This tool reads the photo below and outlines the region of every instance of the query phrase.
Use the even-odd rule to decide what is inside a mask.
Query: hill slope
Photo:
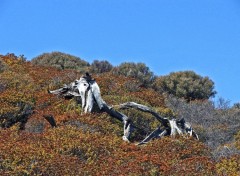
[[[239,154],[234,155],[228,154],[228,158],[217,158],[220,160],[214,160],[213,153],[217,149],[207,145],[210,137],[208,129],[204,128],[199,116],[204,115],[211,119],[216,112],[222,113],[229,117],[239,118],[239,110],[217,110],[205,102],[196,102],[189,104],[173,98],[166,99],[160,94],[149,88],[141,88],[137,80],[108,73],[93,75],[100,86],[103,98],[109,105],[116,105],[129,101],[133,101],[150,106],[163,115],[172,117],[176,112],[180,116],[186,115],[188,120],[193,124],[202,141],[180,137],[155,140],[144,146],[137,146],[133,143],[145,137],[135,131],[130,143],[126,143],[121,139],[122,133],[122,124],[104,113],[99,113],[80,115],[81,108],[75,99],[67,100],[48,94],[47,89],[55,89],[80,77],[80,73],[75,70],[61,70],[45,66],[39,66],[20,60],[16,57],[0,56],[1,65],[4,65],[4,69],[0,69],[0,140],[0,175],[7,175],[129,175],[239,175]],[[152,130],[159,124],[153,117],[147,114],[133,110],[125,110],[124,113],[131,117],[138,126],[148,131]],[[228,140],[218,145],[219,149],[224,144],[228,142],[228,149],[232,144],[239,148],[240,133],[233,142],[234,131]],[[56,121],[58,128],[52,128],[42,115],[53,115]],[[215,129],[228,131],[229,126],[221,126],[217,124]],[[199,114],[209,111],[213,114]],[[225,125],[233,125],[226,122]],[[198,115],[196,119],[193,114]],[[208,111],[204,110],[209,107]]]

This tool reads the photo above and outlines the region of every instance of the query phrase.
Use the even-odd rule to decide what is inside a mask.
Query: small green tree
[[[156,77],[144,63],[136,63],[130,62],[127,62],[123,63],[117,67],[114,68],[112,72],[117,75],[120,75],[132,77],[138,79],[142,85],[142,86],[146,87],[150,87],[154,81]]]
[[[179,72],[173,72],[168,75],[165,76],[161,76],[157,78],[154,84],[154,88],[161,93],[167,93],[175,96],[181,98],[183,98],[189,101],[191,100],[202,99],[208,99],[215,96],[216,92],[214,89],[214,82],[207,77],[203,77],[199,75],[192,71],[181,71]]]
[[[94,60],[90,67],[90,72],[93,73],[102,73],[111,71],[113,67],[109,62],[105,60],[101,61],[97,60]]]

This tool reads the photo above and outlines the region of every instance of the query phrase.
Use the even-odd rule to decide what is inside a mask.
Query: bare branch
[[[167,130],[161,130],[159,126],[157,129],[156,129],[151,133],[143,140],[139,143],[136,145],[140,145],[148,143],[149,141],[155,138],[159,138],[166,135],[167,134]]]
[[[156,117],[156,119],[160,121],[165,127],[169,127],[169,120],[166,118],[160,116],[160,115],[150,108],[144,105],[133,102],[127,102],[120,105],[121,110],[122,109],[127,108],[134,108],[140,110],[144,112],[147,112],[151,114]]]
[[[43,115],[44,118],[49,122],[52,127],[57,127],[56,122],[53,116],[51,115]]]

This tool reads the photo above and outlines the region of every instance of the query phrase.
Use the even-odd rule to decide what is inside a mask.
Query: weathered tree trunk
[[[82,101],[82,110],[86,113],[93,111],[93,105],[95,101],[99,109],[107,113],[111,116],[123,122],[124,126],[124,131],[123,140],[128,141],[133,127],[135,127],[128,116],[115,110],[111,107],[102,99],[99,86],[94,79],[93,80],[87,72],[86,75],[68,85],[64,85],[64,87],[53,91],[49,91],[49,93],[66,96],[80,96]],[[189,135],[198,138],[197,134],[193,130],[190,124],[186,123],[184,119],[178,120],[174,119],[170,120],[161,116],[156,112],[150,108],[144,105],[138,104],[134,102],[126,102],[128,103],[120,104],[120,108],[124,109],[125,108],[134,108],[139,110],[145,112],[152,114],[162,125],[163,129],[158,128],[151,133],[142,141],[138,144],[144,144],[148,142],[152,139],[157,138],[168,135],[185,134],[191,134]]]
[[[160,116],[160,115],[150,108],[144,105],[139,104],[134,102],[125,102],[127,103],[120,104],[120,108],[124,109],[125,108],[134,108],[144,112],[147,112],[153,115],[163,126],[168,127],[169,127],[168,122],[169,124],[169,120],[166,118]]]
[[[151,114],[156,117],[157,121],[158,119],[164,127],[164,128],[162,131],[159,126],[156,130],[155,130],[149,135],[141,142],[139,144],[147,143],[150,140],[154,138],[158,138],[167,135],[174,136],[177,134],[181,135],[186,134],[187,134],[194,137],[194,138],[198,139],[198,137],[194,130],[192,128],[190,124],[184,121],[186,120],[182,119],[178,120],[174,119],[170,120],[166,118],[160,116],[160,115],[150,108],[144,105],[138,104],[134,102],[128,102],[120,105],[120,108],[134,108]]]

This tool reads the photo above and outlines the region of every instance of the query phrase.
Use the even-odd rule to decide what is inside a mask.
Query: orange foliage
[[[221,159],[218,164],[210,158],[211,155],[208,148],[200,142],[192,139],[186,139],[182,137],[170,138],[165,138],[153,141],[143,146],[139,146],[123,142],[121,138],[122,134],[122,124],[115,120],[105,113],[99,113],[80,115],[81,107],[73,100],[65,100],[56,96],[47,94],[47,89],[55,89],[80,77],[80,73],[72,70],[65,70],[61,71],[51,67],[46,67],[34,66],[13,56],[0,56],[8,68],[0,73],[0,83],[6,86],[0,93],[0,110],[1,124],[13,117],[19,117],[20,110],[26,106],[31,107],[32,112],[28,115],[24,130],[19,130],[21,119],[15,119],[15,125],[10,128],[0,129],[0,175],[214,175],[239,174],[239,156],[235,156],[229,159]],[[100,87],[104,99],[107,103],[116,105],[128,101],[134,101],[152,106],[163,113],[171,113],[165,106],[163,96],[151,89],[142,88],[138,82],[134,79],[121,76],[114,76],[110,73],[104,73],[95,77]],[[141,112],[137,112],[133,110],[126,113],[136,117],[137,122],[141,122],[143,126],[148,124],[152,128],[158,126],[152,117]],[[54,116],[58,127],[53,129],[49,124],[42,116],[50,114]]]

